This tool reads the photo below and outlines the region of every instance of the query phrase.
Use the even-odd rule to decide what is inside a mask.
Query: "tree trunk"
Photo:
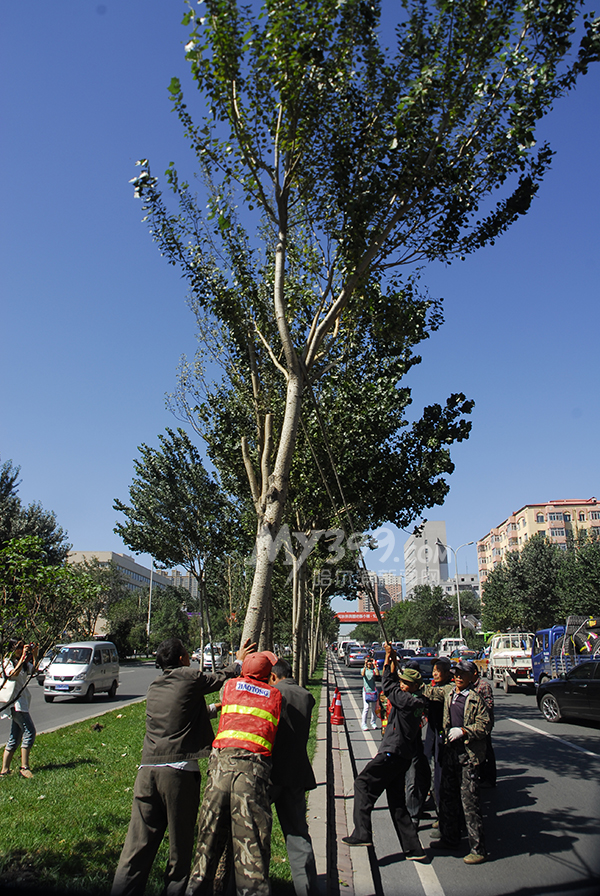
[[[289,476],[296,443],[302,405],[303,387],[303,377],[299,374],[290,374],[288,381],[285,412],[276,459],[273,472],[268,478],[268,483],[263,483],[264,511],[258,513],[258,519],[256,541],[256,565],[242,637],[242,643],[248,638],[253,642],[259,642],[266,608],[270,605],[271,595],[271,583],[274,563],[276,558],[274,549],[282,522],[288,492]]]

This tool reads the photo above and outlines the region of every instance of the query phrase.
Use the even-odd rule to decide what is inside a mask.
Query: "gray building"
[[[131,556],[110,551],[71,551],[67,562],[75,564],[96,558],[101,565],[108,566],[112,561],[126,579],[126,587],[133,592],[150,586],[150,569],[137,563]],[[172,576],[167,573],[154,569],[152,573],[153,587],[163,588],[172,583]]]
[[[404,557],[406,594],[409,598],[417,585],[425,585],[434,586],[446,583],[449,578],[448,571],[448,553],[446,549],[447,542],[445,521],[428,521],[421,527],[421,534],[417,536],[413,535],[409,537],[404,546]]]

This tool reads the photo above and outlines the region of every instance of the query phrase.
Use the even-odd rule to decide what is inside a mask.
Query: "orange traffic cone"
[[[335,706],[336,700],[340,692],[339,693],[339,689],[336,685],[333,697],[331,707],[330,705],[329,710],[330,714],[333,714]]]
[[[334,710],[331,719],[331,725],[344,725],[344,717],[342,712],[341,697],[338,689],[337,691],[335,701]]]

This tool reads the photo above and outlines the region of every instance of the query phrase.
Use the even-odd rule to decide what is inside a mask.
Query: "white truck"
[[[531,650],[534,638],[534,634],[530,632],[511,632],[496,634],[491,641],[487,677],[493,681],[495,687],[503,686],[507,694],[512,686],[534,686]]]
[[[440,656],[445,656],[449,657],[455,650],[462,648],[467,648],[467,645],[463,638],[451,637],[453,638],[445,638],[441,640],[439,644],[438,655]]]

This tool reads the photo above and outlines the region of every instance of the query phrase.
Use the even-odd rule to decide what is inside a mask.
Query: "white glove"
[[[464,737],[464,732],[462,728],[458,727],[454,727],[449,730],[448,736],[448,740],[451,742],[458,740]]]

